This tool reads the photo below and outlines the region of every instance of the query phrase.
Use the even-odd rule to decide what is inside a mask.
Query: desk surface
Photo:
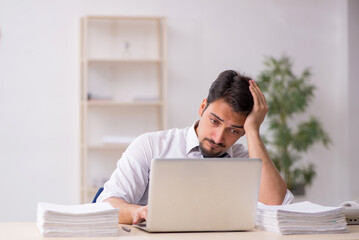
[[[70,238],[43,238],[38,229],[35,223],[0,223],[0,239],[13,240],[35,240],[44,239],[69,240],[73,239],[80,240],[113,240],[117,239],[124,240],[141,240],[143,239],[150,240],[154,239],[159,240],[163,239],[170,240],[182,239],[191,240],[203,239],[210,240],[214,239],[227,240],[242,240],[251,240],[255,239],[266,240],[283,240],[281,239],[294,240],[307,239],[314,240],[319,239],[332,240],[330,239],[339,240],[345,239],[350,240],[359,239],[359,225],[353,225],[349,226],[350,233],[342,234],[333,234],[299,235],[281,235],[274,233],[257,230],[242,232],[219,232],[185,233],[148,233],[130,226],[132,232],[126,232],[121,229],[121,224],[119,227],[119,236],[115,237],[97,238],[98,237]]]

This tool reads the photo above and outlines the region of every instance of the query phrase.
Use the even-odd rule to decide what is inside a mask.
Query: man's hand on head
[[[249,82],[250,86],[249,87],[251,94],[252,94],[254,103],[253,108],[249,115],[247,117],[244,125],[244,129],[246,133],[250,132],[251,131],[255,131],[259,132],[260,125],[261,125],[264,120],[265,116],[268,111],[268,106],[265,98],[262,92],[255,81],[254,80],[250,80]]]
[[[133,223],[131,224],[137,224],[142,222],[146,220],[147,220],[147,215],[148,205],[141,207],[136,210],[133,214]]]

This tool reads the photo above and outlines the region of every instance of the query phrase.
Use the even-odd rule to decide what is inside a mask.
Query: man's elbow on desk
[[[259,199],[258,201],[266,205],[282,205],[289,204],[293,201],[294,197],[292,193],[290,191],[285,188],[285,189],[276,194],[261,194],[259,195]]]

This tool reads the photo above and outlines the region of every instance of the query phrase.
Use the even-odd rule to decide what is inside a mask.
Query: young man
[[[110,179],[104,186],[104,190],[99,197],[97,201],[108,201],[115,207],[119,208],[119,217],[120,223],[135,224],[146,219],[147,215],[148,190],[151,161],[155,158],[195,158],[210,157],[257,158],[262,159],[262,168],[259,195],[259,201],[265,204],[272,205],[286,204],[292,202],[293,196],[288,190],[285,183],[270,158],[260,137],[259,130],[267,112],[268,108],[265,98],[255,81],[232,70],[228,70],[221,73],[211,86],[208,97],[201,104],[199,110],[200,119],[190,127],[183,129],[174,129],[144,134],[133,141],[117,163],[117,167]],[[240,144],[236,143],[239,138],[246,134],[248,151]]]

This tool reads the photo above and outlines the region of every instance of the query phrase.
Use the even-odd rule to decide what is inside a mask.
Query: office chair
[[[104,189],[104,187],[103,187],[99,188],[99,189],[96,194],[92,202],[92,203],[96,203],[96,201],[98,197]]]

